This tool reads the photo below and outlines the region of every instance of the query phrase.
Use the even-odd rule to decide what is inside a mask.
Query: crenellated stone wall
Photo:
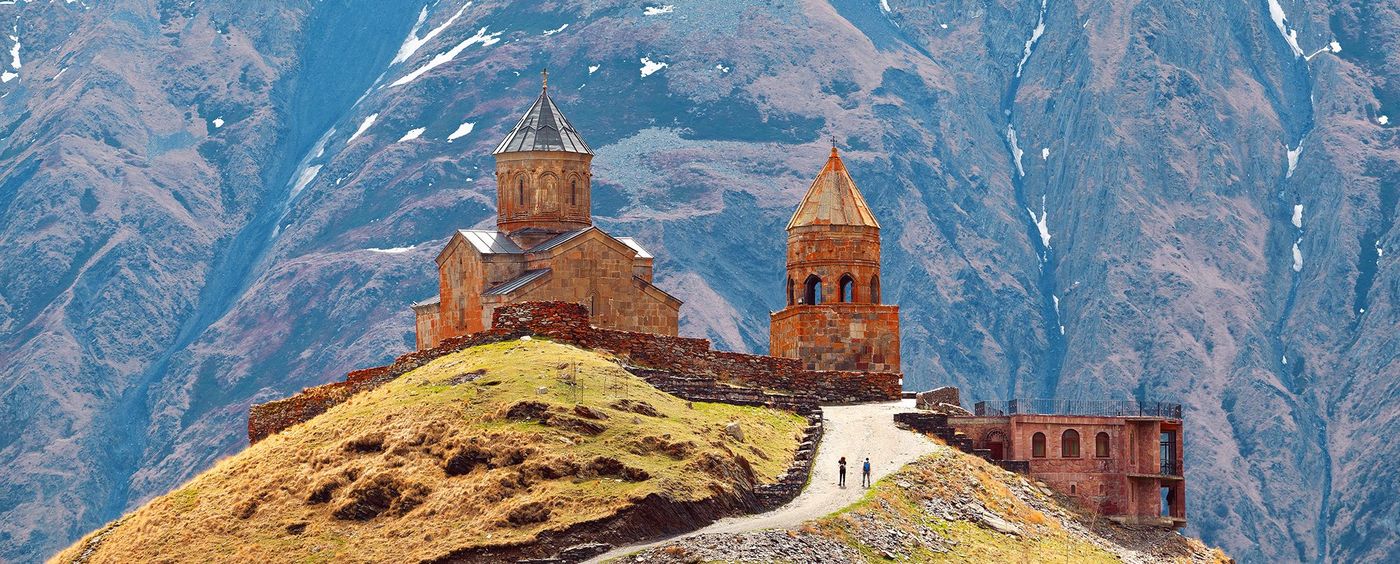
[[[545,337],[582,347],[614,354],[637,366],[680,375],[707,377],[718,383],[762,389],[761,398],[750,400],[800,412],[807,400],[780,401],[779,397],[809,396],[823,403],[850,403],[899,400],[902,394],[902,374],[891,372],[814,371],[806,369],[800,360],[711,350],[709,340],[596,328],[590,325],[587,309],[578,304],[559,302],[529,302],[502,306],[494,312],[492,328],[469,335],[446,339],[436,347],[400,356],[392,365],[351,372],[344,381],[306,389],[293,397],[252,406],[249,413],[248,430],[250,442],[258,441],[299,422],[305,421],[343,402],[356,393],[376,387],[441,356],[479,345],[531,336]],[[711,387],[717,394],[714,401],[725,401],[727,397],[720,388]],[[753,392],[727,392],[741,395]]]

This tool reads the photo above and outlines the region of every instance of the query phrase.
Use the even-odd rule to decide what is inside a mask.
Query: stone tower
[[[531,107],[494,151],[498,191],[498,229],[523,247],[528,248],[562,233],[591,226],[591,150],[574,127],[562,114],[549,96],[545,73],[541,92]]]
[[[772,355],[802,359],[809,369],[882,372],[900,372],[898,306],[881,304],[879,225],[834,148],[825,166],[817,176],[787,226],[787,255],[786,308],[771,315],[770,351]]]

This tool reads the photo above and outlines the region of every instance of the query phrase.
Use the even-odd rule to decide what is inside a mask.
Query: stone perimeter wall
[[[615,354],[636,365],[661,371],[713,378],[716,382],[800,395],[809,395],[824,403],[851,403],[900,400],[903,375],[891,372],[808,371],[800,360],[711,350],[709,340],[596,328],[590,325],[587,309],[578,304],[559,302],[528,302],[504,306],[494,311],[492,328],[469,335],[446,339],[436,347],[402,355],[392,365],[349,372],[345,381],[309,388],[292,397],[250,407],[248,426],[249,442],[257,442],[288,427],[315,417],[362,391],[372,389],[444,355],[475,346],[532,336],[542,336],[581,347]],[[793,408],[774,403],[775,407]]]

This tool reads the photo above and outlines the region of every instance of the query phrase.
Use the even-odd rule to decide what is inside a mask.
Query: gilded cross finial
[[[835,135],[831,136],[831,154],[833,157],[837,155],[837,139]]]
[[[546,67],[542,71],[542,90],[547,90],[548,72]]]

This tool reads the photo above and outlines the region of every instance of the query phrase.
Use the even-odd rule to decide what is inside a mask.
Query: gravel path
[[[860,463],[867,457],[871,459],[873,479],[877,480],[916,459],[944,447],[919,434],[899,429],[893,423],[892,414],[913,409],[913,400],[846,406],[824,406],[824,436],[819,446],[811,480],[806,488],[796,499],[779,509],[766,513],[726,518],[693,532],[648,543],[620,547],[594,558],[588,562],[601,562],[691,536],[716,533],[734,533],[766,529],[795,527],[805,521],[830,514],[859,500],[865,491],[861,486]],[[845,456],[848,462],[847,487],[843,489],[837,487],[838,459]]]

